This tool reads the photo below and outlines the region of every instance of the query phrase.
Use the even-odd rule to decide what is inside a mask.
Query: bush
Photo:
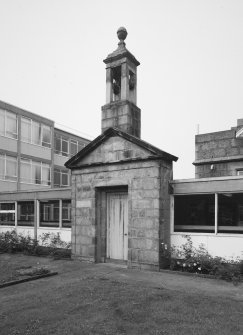
[[[193,244],[190,236],[186,236],[186,242],[180,247],[176,249],[174,248],[170,248],[170,257],[168,256],[166,257],[170,259],[170,269],[173,270],[195,273],[210,275],[212,275],[218,278],[230,281],[234,283],[238,283],[241,279],[241,275],[243,272],[243,261],[238,259],[230,261],[225,259],[221,257],[215,257],[209,254],[203,245],[201,245],[197,248],[193,247]],[[168,248],[167,253],[168,255]],[[163,252],[162,257],[163,259]]]
[[[45,233],[40,236],[38,240],[31,238],[29,235],[25,236],[22,234],[17,234],[15,230],[9,231],[0,234],[0,252],[6,252],[10,253],[19,252],[23,252],[26,254],[41,256],[52,256],[61,258],[65,257],[66,258],[71,257],[71,244],[61,240],[59,233],[55,234]]]

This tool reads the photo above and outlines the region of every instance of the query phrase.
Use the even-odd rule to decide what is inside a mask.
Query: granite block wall
[[[110,165],[106,165],[72,171],[72,182],[72,251],[74,256],[87,261],[105,261],[106,253],[105,245],[106,241],[105,216],[106,218],[106,204],[102,194],[115,187],[126,187],[128,195],[128,267],[146,267],[158,269],[159,265],[159,253],[161,241],[169,242],[169,213],[170,209],[168,189],[168,182],[172,177],[172,164],[163,161],[155,160],[153,161],[135,162],[124,164]]]
[[[195,142],[195,177],[198,178],[217,177],[226,176],[237,175],[237,171],[243,168],[243,137],[236,138],[236,129],[232,128],[231,130],[217,132],[208,134],[196,135]]]

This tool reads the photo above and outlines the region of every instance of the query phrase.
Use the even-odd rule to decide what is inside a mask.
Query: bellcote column
[[[102,106],[102,132],[111,127],[121,129],[121,130],[137,137],[140,137],[141,129],[141,112],[137,105],[137,66],[141,64],[136,59],[126,48],[125,40],[127,36],[126,28],[122,27],[118,29],[117,34],[119,40],[118,47],[114,52],[108,55],[104,62],[106,65],[106,105]]]

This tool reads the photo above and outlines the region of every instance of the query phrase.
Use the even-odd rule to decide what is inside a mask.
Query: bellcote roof
[[[118,47],[114,52],[110,53],[104,61],[105,65],[106,64],[116,61],[125,57],[131,60],[136,66],[140,65],[139,61],[138,61],[126,47],[126,45],[124,41],[126,39],[127,33],[126,29],[124,27],[120,27],[117,32],[117,35],[119,39]]]

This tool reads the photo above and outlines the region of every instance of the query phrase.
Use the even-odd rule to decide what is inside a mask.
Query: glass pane
[[[62,139],[62,155],[64,156],[68,156],[68,141],[66,139]]]
[[[32,121],[32,143],[35,144],[40,145],[41,143],[41,127],[40,123]]]
[[[21,140],[29,143],[31,142],[31,120],[26,118],[21,117]]]
[[[14,211],[15,209],[15,203],[0,203],[0,211]]]
[[[50,185],[50,166],[47,164],[42,164],[42,184],[46,185]]]
[[[243,233],[243,194],[241,193],[236,194],[232,193],[227,193],[223,194],[219,194],[218,197],[218,232],[225,233]]]
[[[42,146],[49,147],[51,146],[51,128],[47,126],[42,125]]]
[[[13,213],[0,213],[0,225],[7,225],[14,226],[15,224],[15,214]]]
[[[8,136],[12,138],[17,138],[17,118],[16,114],[8,112],[6,112],[6,136]]]
[[[16,180],[17,178],[17,158],[14,157],[6,156],[6,174],[5,178],[9,180]]]
[[[20,178],[21,182],[31,183],[32,182],[31,175],[31,161],[29,160],[21,159],[20,164]]]
[[[0,177],[1,179],[5,179],[5,155],[0,155]]]
[[[71,200],[63,200],[62,203],[62,227],[69,228],[71,228]]]
[[[1,109],[0,110],[0,135],[5,136],[5,111]]]
[[[13,203],[1,203],[0,206],[0,225],[7,225],[14,226],[15,224],[15,204]]]
[[[78,142],[76,141],[71,140],[71,154],[72,156],[76,154],[78,151]]]
[[[54,187],[60,187],[61,185],[61,180],[60,176],[61,178],[60,170],[56,169],[54,169]]]
[[[59,225],[59,201],[57,200],[51,200],[53,201],[41,202],[40,205],[40,226],[53,227],[58,227]]]
[[[34,202],[32,201],[28,201],[30,202],[18,202],[17,209],[17,225],[20,226],[34,226]]]
[[[41,163],[36,162],[32,162],[32,180],[34,184],[41,184]]]
[[[65,172],[63,170],[61,174],[62,178],[61,185],[64,186],[68,186],[69,185],[68,180],[68,176],[69,178],[68,173],[69,172]]]
[[[61,154],[61,139],[59,137],[55,137],[54,139],[55,153],[60,154]]]
[[[174,223],[176,232],[214,232],[215,226],[215,198],[213,194],[208,195],[194,195],[174,196]]]

